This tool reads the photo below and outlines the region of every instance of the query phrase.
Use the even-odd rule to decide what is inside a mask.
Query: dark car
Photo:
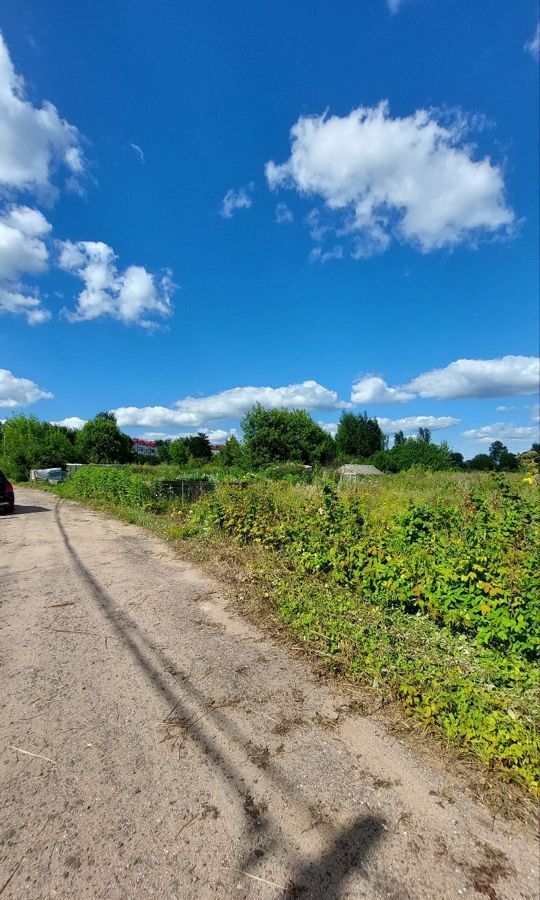
[[[0,470],[0,512],[14,513],[14,493],[13,486],[4,474]]]

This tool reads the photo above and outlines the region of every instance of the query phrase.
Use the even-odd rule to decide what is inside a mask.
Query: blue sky
[[[537,433],[538,335],[538,40],[536,3],[527,1],[466,4],[453,0],[381,0],[284,3],[131,1],[84,4],[4,0],[0,14],[0,365],[0,413],[26,411],[51,420],[86,419],[102,409],[118,410],[119,423],[133,435],[178,434],[207,428],[217,440],[234,427],[253,399],[280,406],[303,406],[330,428],[345,407],[379,416],[386,431],[432,423],[434,436],[471,456],[499,437],[514,451],[527,448]]]

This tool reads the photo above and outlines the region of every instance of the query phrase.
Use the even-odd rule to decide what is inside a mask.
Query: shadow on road
[[[29,505],[23,506],[16,504],[13,515],[21,515],[33,513],[46,512],[51,513],[52,509],[39,506]]]
[[[74,568],[114,630],[124,644],[160,699],[165,699],[179,720],[187,723],[186,737],[198,745],[207,758],[220,772],[226,784],[232,785],[237,794],[246,824],[247,835],[260,849],[263,844],[265,856],[274,850],[282,852],[284,842],[278,826],[273,825],[267,811],[258,807],[250,792],[249,777],[244,777],[235,764],[204,734],[203,727],[184,704],[181,694],[174,691],[167,682],[166,674],[176,667],[169,657],[150,643],[133,619],[123,610],[118,609],[112,599],[82,562],[72,545],[61,522],[56,504],[54,516]],[[284,889],[283,896],[288,898],[303,897],[310,900],[338,900],[340,887],[348,875],[363,864],[373,846],[382,838],[385,823],[379,818],[362,816],[340,833],[334,840],[330,840],[324,852],[316,859],[300,867]],[[186,676],[182,683],[183,692],[201,708],[205,722],[211,721],[235,743],[241,751],[245,752],[248,741],[239,728],[218,710],[209,706],[209,700]],[[264,773],[280,790],[289,805],[293,804],[292,797],[299,789],[268,760]],[[249,848],[242,858],[240,868],[245,871],[256,866],[261,854]],[[151,653],[159,660],[160,668],[151,660]]]
[[[304,896],[310,900],[338,900],[342,886],[349,873],[364,867],[370,852],[383,836],[384,829],[381,820],[372,816],[361,816],[350,826],[344,829],[317,860],[307,864],[292,877],[292,886],[289,892],[290,898]]]

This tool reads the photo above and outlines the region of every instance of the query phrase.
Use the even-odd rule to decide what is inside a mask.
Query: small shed
[[[356,481],[359,477],[367,476],[382,475],[383,473],[373,465],[365,464],[345,464],[338,468],[338,473],[341,481]]]
[[[81,463],[66,463],[65,467],[66,473],[68,477],[80,469],[84,467],[85,464]]]
[[[56,484],[62,481],[63,477],[63,472],[61,468],[49,468],[45,469],[34,469],[30,470],[30,481],[46,481],[52,484]]]

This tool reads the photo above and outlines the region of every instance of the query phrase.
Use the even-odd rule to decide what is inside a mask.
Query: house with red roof
[[[132,438],[133,448],[135,453],[139,455],[150,456],[156,456],[158,451],[157,450],[157,446],[155,442],[143,440],[138,438]]]

